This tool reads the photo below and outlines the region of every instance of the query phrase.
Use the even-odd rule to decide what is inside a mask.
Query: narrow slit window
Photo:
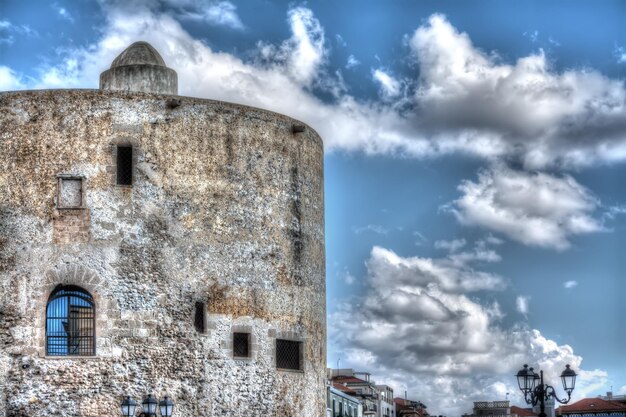
[[[276,367],[280,369],[297,370],[302,370],[302,342],[297,341],[277,339],[276,342]]]
[[[236,357],[246,358],[250,357],[250,333],[242,333],[234,332],[233,335],[233,356]]]
[[[132,166],[133,154],[133,150],[132,146],[117,146],[117,185],[132,185],[133,179],[133,171]]]
[[[206,333],[205,312],[205,306],[204,302],[195,302],[195,308],[194,325],[197,332],[202,333]]]

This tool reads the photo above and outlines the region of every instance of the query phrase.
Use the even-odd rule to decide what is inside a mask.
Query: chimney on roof
[[[607,398],[608,400],[612,400],[613,395],[612,391],[608,391],[607,394]]]

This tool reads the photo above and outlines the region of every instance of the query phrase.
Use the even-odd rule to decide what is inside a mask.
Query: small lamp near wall
[[[166,396],[159,402],[159,407],[161,416],[164,417],[171,417],[173,412],[174,405],[173,401]]]
[[[173,417],[174,402],[166,396],[159,402],[151,393],[141,402],[142,410],[138,417],[157,417],[157,408],[159,410],[161,417]],[[138,403],[129,396],[126,397],[121,404],[121,409],[123,417],[135,417],[138,406]]]
[[[123,401],[121,405],[121,409],[123,417],[134,417],[136,412],[137,404],[137,402],[133,400],[130,396],[127,396]]]
[[[148,417],[152,417],[156,416],[157,406],[158,403],[156,399],[152,394],[150,394],[142,401],[143,413]]]

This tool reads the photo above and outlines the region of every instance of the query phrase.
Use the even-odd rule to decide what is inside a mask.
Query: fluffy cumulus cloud
[[[453,133],[449,139],[442,138],[438,144],[443,147],[460,148],[486,156],[506,154],[519,157],[528,167],[539,167],[554,164],[586,164],[598,159],[609,160],[626,158],[625,90],[622,81],[611,80],[592,70],[571,70],[556,74],[543,52],[520,58],[513,64],[502,63],[496,54],[488,54],[476,48],[467,34],[458,32],[442,15],[433,15],[427,25],[418,28],[409,42],[420,69],[420,78],[414,98],[420,109],[421,128],[431,130],[435,136],[442,131]],[[464,135],[475,140],[466,142],[461,139]]]
[[[424,401],[437,413],[456,415],[469,411],[468,406],[471,402],[488,398],[502,398],[506,392],[512,393],[512,400],[520,401],[513,374],[525,363],[535,364],[545,371],[549,380],[555,380],[567,363],[580,370],[582,360],[569,345],[559,345],[523,323],[507,327],[502,324],[503,313],[498,303],[483,303],[477,298],[468,296],[468,290],[490,290],[502,288],[502,280],[498,278],[485,280],[480,273],[466,271],[472,261],[456,267],[450,265],[449,259],[404,258],[387,249],[375,247],[367,263],[366,290],[358,302],[340,306],[329,318],[333,325],[329,329],[330,340],[339,348],[343,365],[371,371],[377,382],[390,384],[400,391],[407,389],[410,396]],[[582,371],[577,396],[585,395],[607,380],[606,372],[600,370]]]
[[[401,257],[392,251],[379,247],[373,247],[372,255],[368,262],[370,272],[386,279],[393,277],[393,282],[409,284],[416,283],[426,287],[432,284],[437,288],[447,291],[456,291],[469,292],[483,290],[491,290],[502,289],[505,285],[504,281],[500,276],[486,272],[478,271],[471,267],[472,263],[478,261],[496,261],[500,259],[487,251],[476,250],[471,252],[464,252],[452,254],[444,258]],[[406,300],[410,304],[410,297]]]
[[[601,204],[590,191],[581,185],[569,175],[557,176],[539,172],[517,171],[501,165],[497,165],[479,172],[477,183],[466,179],[459,187],[462,196],[446,207],[464,224],[480,226],[505,235],[509,238],[525,244],[562,250],[569,247],[571,236],[601,231],[603,227],[601,219],[594,217],[594,213]]]
[[[571,289],[576,287],[577,285],[578,287],[578,282],[574,280],[571,280],[564,282],[563,285],[565,289]]]
[[[372,82],[381,88],[381,100],[363,100],[351,96],[341,77],[328,69],[327,58],[330,52],[323,27],[308,7],[294,7],[288,13],[287,22],[291,29],[291,37],[278,45],[259,43],[256,51],[248,51],[246,60],[231,54],[213,50],[206,43],[191,36],[180,23],[188,19],[200,19],[234,28],[244,28],[233,4],[226,1],[185,0],[181,2],[136,0],[101,0],[107,20],[99,42],[81,48],[63,49],[63,63],[42,69],[41,76],[23,84],[23,88],[66,87],[95,87],[100,73],[125,46],[139,39],[150,41],[162,53],[168,65],[178,70],[181,94],[228,100],[283,112],[308,122],[324,136],[326,150],[341,149],[368,153],[423,157],[453,153],[473,154],[489,159],[505,157],[516,158],[528,167],[583,165],[601,161],[608,162],[626,159],[626,130],[625,90],[621,81],[609,79],[594,71],[573,69],[558,74],[552,69],[546,56],[541,52],[518,59],[516,63],[504,63],[494,54],[489,54],[475,47],[467,34],[458,32],[444,16],[434,15],[408,37],[408,54],[419,68],[419,77],[397,79],[381,69],[374,70]],[[313,92],[321,90],[331,93],[323,101]]]

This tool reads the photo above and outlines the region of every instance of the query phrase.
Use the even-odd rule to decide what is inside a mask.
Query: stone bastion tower
[[[314,130],[298,121],[269,111],[219,101],[177,96],[177,76],[149,44],[138,41],[120,54],[100,77],[100,89],[0,92],[0,416],[41,417],[46,416],[119,417],[121,400],[128,394],[139,402],[148,394],[175,400],[174,417],[220,416],[323,417],[325,410],[326,329],[323,176],[323,143]]]

